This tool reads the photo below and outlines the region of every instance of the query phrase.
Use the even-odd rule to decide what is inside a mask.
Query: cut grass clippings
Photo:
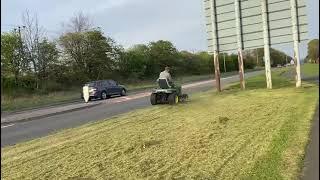
[[[275,89],[266,91],[262,76],[257,77],[247,80],[248,91],[240,91],[234,86],[228,90],[221,93],[211,92],[199,93],[192,96],[189,102],[173,106],[161,105],[131,112],[107,120],[89,124],[76,128],[62,131],[56,134],[1,149],[1,179],[57,179],[80,178],[105,179],[297,179],[300,171],[306,145],[308,141],[313,114],[318,100],[318,86],[311,84],[305,84],[299,89],[294,88],[294,84],[280,77],[278,73],[273,73],[273,84]]]

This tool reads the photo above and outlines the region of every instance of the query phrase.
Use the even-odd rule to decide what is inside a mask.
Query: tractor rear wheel
[[[175,93],[173,93],[168,96],[168,100],[170,105],[177,104],[179,102],[179,98],[177,94]]]

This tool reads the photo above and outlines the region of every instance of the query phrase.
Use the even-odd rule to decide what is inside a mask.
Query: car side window
[[[112,80],[109,81],[110,85],[115,86],[116,86],[116,82]]]
[[[96,83],[98,87],[101,87],[102,86],[102,82],[100,81],[99,81]]]
[[[109,85],[108,81],[103,81],[103,86],[105,87],[109,86]]]

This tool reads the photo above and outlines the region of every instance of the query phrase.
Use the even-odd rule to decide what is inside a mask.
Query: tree
[[[147,63],[149,59],[149,49],[146,45],[140,44],[136,45],[124,52],[121,59],[119,63],[119,70],[121,75],[126,78],[135,79],[142,79],[146,78],[145,73],[147,67]]]
[[[176,71],[174,71],[177,65],[178,52],[177,50],[171,42],[162,40],[157,41],[149,43],[148,48],[149,46],[150,52],[150,58],[147,64],[147,75],[151,76],[160,72],[166,66],[171,66],[173,74]]]
[[[201,71],[201,74],[206,74],[215,72],[214,71],[214,67],[213,56],[211,55],[207,52],[203,51],[203,52],[196,53],[195,55],[199,62]]]
[[[243,54],[244,68],[247,69],[252,69],[257,66],[256,51],[254,50],[246,50],[248,51],[244,51]]]
[[[311,61],[311,62],[315,63],[319,56],[319,41],[318,39],[314,39],[310,41],[309,40],[308,47],[308,57]]]
[[[25,11],[22,18],[23,24],[25,28],[23,32],[23,43],[26,49],[26,53],[23,55],[26,56],[31,73],[34,73],[36,78],[36,87],[38,90],[39,86],[40,80],[41,79],[39,71],[41,68],[41,64],[39,57],[40,53],[39,46],[39,42],[41,42],[44,38],[44,31],[42,27],[38,24],[38,18],[36,14],[35,13],[32,17],[28,11],[29,10]]]
[[[61,36],[59,40],[60,44],[61,45],[70,65],[73,69],[77,77],[77,81],[81,81],[94,80],[110,76],[112,72],[118,68],[116,64],[119,60],[121,51],[121,48],[117,46],[111,38],[103,36],[103,33],[99,30],[93,30],[91,31],[81,32],[67,33]]]
[[[270,50],[271,66],[275,67],[276,66],[279,64],[281,65],[285,65],[287,63],[286,60],[287,59],[289,58],[285,58],[288,56],[283,52],[272,48]]]
[[[38,71],[39,75],[38,75],[41,82],[45,81],[48,78],[50,69],[53,65],[57,63],[59,55],[59,53],[54,42],[50,42],[46,39],[42,40],[38,45],[38,53],[39,58],[38,63]]]
[[[182,60],[180,62],[178,67],[180,67],[179,70],[181,73],[186,74],[190,74],[197,75],[201,74],[200,59],[198,57],[191,53],[187,51],[181,51],[180,53],[180,57]]]
[[[65,26],[66,26],[66,31],[69,32],[82,32],[89,31],[93,29],[93,23],[91,21],[89,16],[84,14],[84,13],[80,11],[81,12],[76,13],[69,21],[68,23],[62,25]]]
[[[19,36],[17,33],[11,32],[13,33],[7,33],[1,34],[1,70],[3,75],[9,77],[7,76],[13,75],[15,80],[15,84],[16,82],[17,84],[18,78],[23,69],[23,67],[25,63],[23,58],[21,55],[21,44]]]

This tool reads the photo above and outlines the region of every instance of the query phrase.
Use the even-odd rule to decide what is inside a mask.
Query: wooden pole
[[[242,90],[246,89],[245,88],[244,71],[242,51],[243,47],[243,43],[242,26],[241,17],[240,10],[241,12],[240,4],[240,0],[236,0],[234,1],[235,7],[235,15],[237,35],[238,54],[239,74],[240,80],[240,85]]]
[[[264,55],[265,67],[266,79],[267,87],[268,89],[272,89],[272,78],[271,73],[270,54],[270,41],[269,32],[268,19],[267,4],[267,0],[261,0],[262,14],[263,29],[264,45]]]
[[[215,51],[214,54],[214,59],[215,75],[216,87],[218,92],[222,92],[221,91],[220,75],[219,60],[219,55],[217,51]]]
[[[243,91],[245,88],[244,73],[243,58],[242,50],[240,49],[238,49],[238,58],[239,70],[240,82],[240,86]]]
[[[224,72],[226,73],[227,72],[226,67],[225,57],[225,53],[223,54],[224,56]]]
[[[258,49],[256,49],[257,62],[257,65],[255,66],[259,66],[259,58]]]
[[[301,87],[301,80],[300,63],[299,46],[299,39],[298,28],[298,24],[297,7],[296,0],[290,0],[291,8],[292,26],[293,37],[294,45],[294,56],[296,67],[296,87]]]

